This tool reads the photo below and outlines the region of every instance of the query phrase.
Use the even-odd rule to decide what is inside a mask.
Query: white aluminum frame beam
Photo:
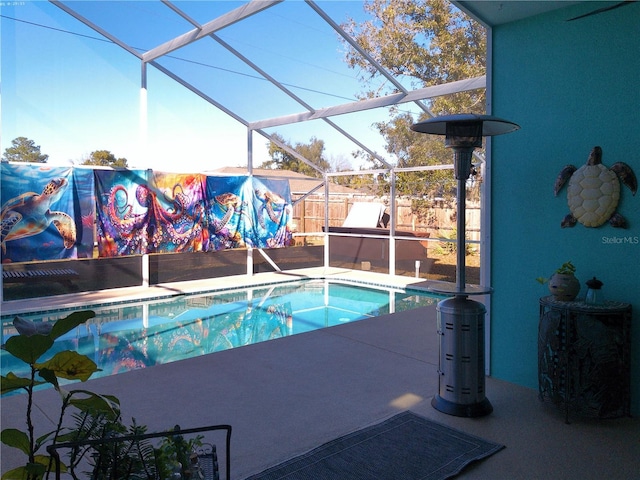
[[[481,76],[470,79],[461,80],[439,85],[427,87],[406,93],[400,93],[328,107],[309,112],[305,112],[251,122],[249,123],[250,128],[268,128],[341,115],[359,112],[376,108],[386,107],[449,94],[478,89],[486,88],[486,76]]]
[[[196,41],[252,15],[269,8],[283,1],[284,0],[253,0],[248,3],[201,26],[171,40],[148,51],[142,55],[142,60],[146,62],[152,61],[158,58]]]

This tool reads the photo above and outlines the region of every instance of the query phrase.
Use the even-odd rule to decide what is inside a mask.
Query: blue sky
[[[101,40],[100,35],[50,3],[42,1],[3,1],[1,9],[2,59],[2,153],[18,135],[33,139],[52,164],[78,163],[95,150],[109,150],[117,157],[127,157],[130,167],[178,171],[200,171],[247,164],[247,128],[151,66],[148,70],[148,126],[140,127],[140,61],[111,42]],[[363,88],[343,61],[343,47],[334,32],[303,1],[289,0],[218,32],[220,37],[316,108],[351,102]],[[303,107],[294,103],[210,38],[205,38],[158,61],[246,120],[253,121],[304,111]],[[157,1],[119,2],[68,2],[74,9],[126,43],[146,51],[194,28],[164,5]],[[270,129],[293,143],[306,143],[314,136],[325,141],[327,158],[347,158],[358,147],[319,121]],[[389,118],[386,109],[333,119],[371,149],[383,153],[384,143],[370,124]],[[208,1],[176,1],[176,5],[201,24],[241,6],[244,2]],[[348,16],[363,19],[362,1],[330,1],[317,3],[339,24]],[[254,166],[267,159],[265,138],[254,134]]]

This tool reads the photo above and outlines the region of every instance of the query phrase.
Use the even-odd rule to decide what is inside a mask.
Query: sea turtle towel
[[[7,263],[76,258],[92,257],[94,237],[95,203],[93,170],[80,168],[55,167],[1,163],[1,170],[1,228],[2,263]]]

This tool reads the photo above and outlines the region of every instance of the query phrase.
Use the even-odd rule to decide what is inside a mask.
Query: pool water
[[[96,372],[91,378],[100,377],[171,362],[377,316],[435,304],[439,300],[435,296],[414,291],[404,291],[317,280],[306,280],[233,291],[211,292],[195,295],[182,295],[150,302],[114,304],[102,307],[86,307],[96,312],[96,317],[59,338],[47,355],[47,359],[58,351],[73,350],[90,357],[102,371]],[[28,367],[2,349],[0,353],[2,376],[11,371],[19,375],[28,375]],[[51,322],[67,316],[72,310],[59,310],[54,312],[37,312],[19,316],[37,322]],[[14,315],[4,315],[2,319],[3,343],[16,332],[12,324]]]

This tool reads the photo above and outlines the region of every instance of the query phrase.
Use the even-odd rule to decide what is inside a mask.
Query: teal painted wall
[[[595,275],[604,282],[603,292],[608,299],[630,302],[634,309],[632,333],[632,412],[640,415],[640,193],[635,196],[624,186],[618,211],[630,222],[627,230],[606,226],[587,228],[579,224],[572,228],[561,229],[560,222],[568,212],[565,187],[558,197],[553,196],[555,177],[566,164],[583,165],[594,145],[602,146],[605,166],[622,160],[629,164],[640,179],[640,2],[570,23],[565,20],[603,6],[602,2],[585,2],[579,5],[493,28],[493,114],[521,124],[521,131],[493,138],[492,185],[492,283],[494,290],[491,312],[491,372],[493,376],[537,389],[537,331],[540,296],[548,294],[547,288],[534,281],[537,276],[549,277],[563,261],[571,260],[577,268],[576,274],[583,284],[581,295],[586,292],[585,281]]]

